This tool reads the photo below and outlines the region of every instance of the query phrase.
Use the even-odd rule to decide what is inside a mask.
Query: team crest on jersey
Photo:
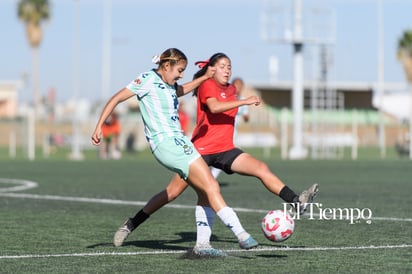
[[[187,145],[184,139],[180,138],[174,138],[175,143],[177,146],[181,146],[182,147],[185,154],[187,155],[191,155],[193,152],[193,148],[191,146]]]
[[[191,155],[193,152],[193,148],[185,144],[183,147],[184,151],[185,154],[187,155]]]
[[[225,92],[221,92],[220,96],[225,99],[226,99],[226,93]]]
[[[134,83],[135,81],[135,84],[139,85],[141,82],[142,81],[138,78],[139,79],[135,79]]]

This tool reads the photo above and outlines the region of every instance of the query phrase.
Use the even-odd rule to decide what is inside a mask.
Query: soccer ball
[[[272,241],[277,242],[281,242],[286,240],[293,234],[294,228],[294,222],[293,218],[289,214],[289,213],[283,210],[272,210],[266,214],[266,216],[262,219],[261,226],[262,231],[266,238]]]

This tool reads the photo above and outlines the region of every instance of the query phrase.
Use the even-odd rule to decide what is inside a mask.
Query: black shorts
[[[222,170],[226,173],[231,174],[235,173],[231,170],[231,166],[234,161],[240,154],[244,153],[241,149],[237,148],[234,148],[234,149],[219,153],[214,154],[202,155],[202,157],[208,165],[208,166],[212,166],[218,168]]]

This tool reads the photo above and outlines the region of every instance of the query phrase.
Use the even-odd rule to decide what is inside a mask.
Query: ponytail
[[[195,62],[195,65],[199,65],[197,66],[201,69],[194,74],[193,79],[194,80],[202,76],[206,73],[209,66],[213,66],[222,58],[226,58],[230,60],[230,59],[226,54],[222,53],[215,53],[215,54],[211,56],[208,60],[203,61],[199,61]],[[198,86],[193,92],[193,96],[197,96],[198,88]]]

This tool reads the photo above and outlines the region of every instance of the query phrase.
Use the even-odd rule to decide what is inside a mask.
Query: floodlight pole
[[[302,15],[301,0],[294,0],[294,30],[292,40],[294,52],[293,61],[293,68],[294,72],[292,101],[293,117],[294,122],[293,127],[293,145],[289,152],[289,159],[302,159],[307,157],[308,152],[303,146],[302,124],[303,118],[303,106],[304,108],[303,99],[303,51],[302,26]]]
[[[383,43],[384,39],[383,34],[383,15],[382,0],[379,0],[377,9],[378,15],[377,13],[378,35],[378,81],[379,115],[379,137],[380,155],[382,159],[386,157],[386,145],[384,117],[383,107],[384,99],[384,52],[383,47],[384,47]]]
[[[104,101],[108,99],[110,88],[110,80],[111,48],[111,0],[105,0],[103,4],[103,38],[102,36],[103,41],[102,46],[103,46],[102,53],[102,96],[101,100]]]
[[[409,104],[410,108],[409,121],[409,157],[412,161],[412,89],[411,85],[409,85],[410,91],[410,99]]]
[[[288,152],[287,152],[289,159],[303,159],[307,157],[308,151],[303,144],[303,119],[304,101],[303,52],[303,48],[306,43],[332,43],[327,41],[322,42],[320,39],[303,39],[302,22],[302,7],[301,0],[294,0],[293,5],[293,31],[291,34],[288,29],[283,38],[274,37],[273,41],[292,44],[293,48],[293,80],[292,101],[293,123],[293,127],[292,146]],[[272,3],[274,1],[267,1]]]
[[[79,9],[79,0],[74,0],[75,4],[74,17],[74,27],[73,34],[74,32],[73,47],[73,94],[73,99],[72,136],[72,149],[71,153],[69,157],[72,160],[82,160],[84,156],[81,152],[80,145],[79,119],[78,114],[77,108],[79,88],[80,83],[79,78],[79,71],[80,67],[79,63],[80,55],[79,57],[80,51],[79,32],[80,28],[79,23],[79,18],[80,14]]]

